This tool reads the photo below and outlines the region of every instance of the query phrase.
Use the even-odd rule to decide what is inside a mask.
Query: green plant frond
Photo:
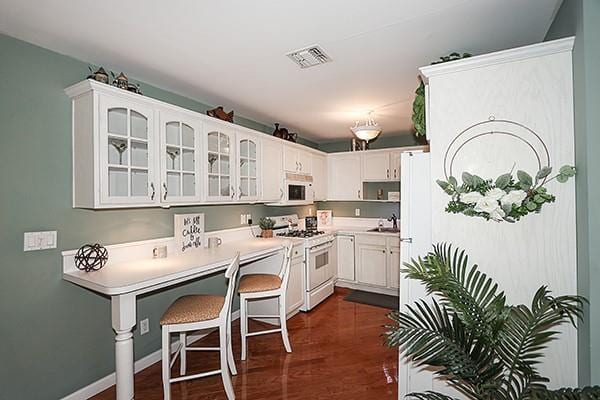
[[[541,360],[549,342],[553,340],[558,336],[559,332],[553,329],[568,321],[574,322],[574,319],[581,317],[584,300],[578,296],[566,296],[552,297],[546,287],[542,286],[536,293],[530,309],[524,305],[515,306],[510,308],[510,313],[501,332],[501,339],[497,350],[500,358],[505,365],[506,373],[503,386],[512,394],[520,395],[528,390],[531,385],[544,380],[539,376],[536,367]]]
[[[432,391],[427,391],[425,392],[417,392],[411,393],[406,396],[408,398],[413,398],[419,400],[459,400],[457,399],[438,392]]]
[[[471,329],[494,340],[506,317],[505,296],[503,292],[498,292],[498,285],[485,274],[478,270],[477,264],[469,268],[468,257],[463,250],[453,249],[451,245],[437,244],[432,251],[424,258],[412,259],[402,270],[409,278],[421,281],[425,286],[428,294],[437,294],[442,300],[443,304],[455,311],[464,323]]]
[[[532,390],[528,395],[528,398],[532,400],[600,400],[600,386],[595,386],[593,387],[587,387],[580,389],[575,389],[565,388],[557,390],[549,390],[545,388],[537,389]]]
[[[467,381],[472,388],[468,390],[473,394],[477,392],[477,387],[498,378],[502,369],[502,364],[497,361],[492,348],[483,341],[478,340],[465,326],[455,313],[449,314],[447,308],[439,304],[434,300],[431,305],[424,301],[417,302],[414,307],[407,306],[407,312],[392,312],[389,317],[396,322],[398,326],[388,326],[389,330],[385,334],[388,346],[399,346],[405,355],[412,358],[415,363],[440,367],[435,373],[453,382],[460,380]]]

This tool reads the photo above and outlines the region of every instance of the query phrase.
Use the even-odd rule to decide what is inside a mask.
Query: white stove
[[[333,262],[335,258],[333,253],[334,235],[319,231],[315,228],[307,230],[299,230],[299,220],[296,214],[277,217],[271,217],[275,222],[274,232],[277,236],[298,238],[303,240],[304,256],[303,291],[304,303],[300,311],[309,311],[333,293],[334,287],[335,266]]]

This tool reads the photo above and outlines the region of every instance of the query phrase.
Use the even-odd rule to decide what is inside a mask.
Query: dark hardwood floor
[[[232,377],[237,399],[245,400],[264,399],[397,399],[397,349],[389,349],[383,345],[383,325],[387,324],[386,309],[344,301],[347,290],[338,288],[332,296],[310,313],[300,313],[287,321],[293,352],[289,354],[284,351],[280,335],[274,334],[249,338],[248,359],[244,362],[239,360],[240,352],[239,323],[235,320],[233,330],[233,346],[238,372],[237,376]],[[172,384],[172,400],[226,399],[220,375],[212,377]],[[135,398],[145,400],[162,399],[162,388],[160,363],[156,363],[135,376]],[[195,373],[218,368],[218,354],[214,352],[190,352],[188,356],[188,373]],[[115,391],[113,387],[92,398],[98,400],[115,399]],[[218,335],[213,333],[198,343],[205,345],[218,345]],[[251,321],[250,330],[263,327],[261,323]],[[174,374],[178,374],[178,362],[173,367]]]

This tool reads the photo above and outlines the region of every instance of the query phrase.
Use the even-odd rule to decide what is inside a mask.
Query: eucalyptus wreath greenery
[[[413,102],[413,109],[412,120],[414,127],[416,137],[424,136],[426,131],[425,110],[425,86],[422,80],[420,78],[420,83],[415,92],[416,96]],[[455,51],[447,56],[440,57],[440,59],[430,64],[433,65],[461,59],[471,57],[471,54],[467,53],[460,54]]]
[[[501,175],[495,180],[482,178],[467,172],[462,172],[462,184],[458,184],[456,177],[450,176],[447,181],[437,179],[437,183],[451,198],[445,210],[449,213],[462,214],[469,216],[481,217],[488,220],[514,222],[530,213],[540,213],[543,204],[555,202],[555,196],[547,192],[545,185],[555,179],[559,182],[563,183],[576,174],[576,169],[572,166],[566,165],[561,167],[558,174],[550,178],[552,167],[544,167],[539,170],[533,179],[526,171],[518,170],[516,180],[512,172]]]
[[[506,296],[492,279],[478,269],[477,265],[469,265],[465,250],[453,249],[451,245],[437,244],[429,254],[405,264],[402,271],[410,279],[415,279],[423,283],[429,295],[434,295],[429,302],[424,299],[406,307],[405,311],[394,311],[388,315],[396,324],[387,326],[384,334],[387,346],[399,346],[404,357],[411,359],[418,366],[433,366],[436,375],[444,380],[468,399],[489,400],[545,399],[600,399],[600,387],[577,389],[548,390],[545,385],[549,380],[539,374],[537,367],[549,342],[557,338],[559,332],[555,329],[564,323],[575,324],[577,319],[582,318],[585,298],[576,295],[552,296],[547,286],[541,286],[534,295],[531,306],[507,304]],[[449,395],[433,391],[410,393],[408,397],[426,400],[454,400]]]

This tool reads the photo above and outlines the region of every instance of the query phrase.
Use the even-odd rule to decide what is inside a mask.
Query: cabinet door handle
[[[388,180],[390,177],[390,171],[391,170],[387,169],[387,176]]]
[[[282,200],[284,196],[284,192],[282,188],[280,188],[280,194],[281,192],[280,199],[281,200]]]
[[[386,251],[386,250],[382,250],[382,251],[385,255]]]
[[[299,169],[299,164],[297,160],[296,162],[296,171],[300,170]]]
[[[235,195],[235,191],[233,187],[233,186],[230,185],[231,195],[231,199],[234,199]]]
[[[242,196],[242,188],[243,187],[239,186],[239,193],[238,195],[240,199]]]
[[[167,198],[168,191],[166,183],[163,183],[164,194],[163,195],[163,200],[166,200]]]
[[[398,177],[397,176],[397,171],[398,170],[394,169],[394,178]]]
[[[362,191],[358,190],[358,199],[362,198],[361,197],[361,192]]]
[[[299,163],[300,167],[300,171],[302,171],[303,167],[302,163],[300,161]]]
[[[156,192],[155,187],[153,182],[151,182],[150,185],[150,187],[152,191],[151,196],[151,200],[154,200]]]

